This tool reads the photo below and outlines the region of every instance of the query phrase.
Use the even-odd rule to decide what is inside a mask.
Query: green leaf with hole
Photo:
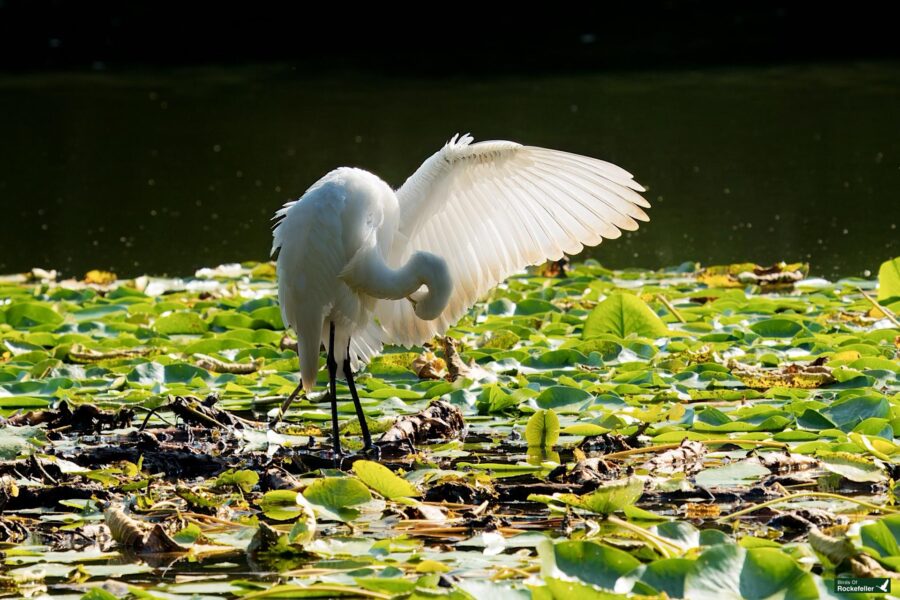
[[[614,293],[594,308],[588,317],[584,325],[582,337],[586,340],[605,334],[612,334],[622,338],[632,334],[653,338],[669,336],[671,332],[651,308],[638,297],[630,294]]]
[[[403,497],[416,497],[422,495],[411,483],[400,477],[384,466],[376,462],[365,460],[359,460],[354,463],[352,468],[355,474],[369,487],[384,497],[390,500]]]
[[[560,425],[559,420],[555,412],[551,409],[541,409],[534,413],[529,419],[526,426],[525,437],[528,447],[545,448],[550,448],[557,442],[560,432]]]

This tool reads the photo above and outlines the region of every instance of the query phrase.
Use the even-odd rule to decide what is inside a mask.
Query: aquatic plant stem
[[[670,443],[638,448],[602,455],[602,459],[613,459],[624,458],[633,455],[651,453],[673,449],[680,447],[682,443]],[[723,438],[725,439],[696,440],[700,443],[707,445],[734,444],[743,444],[783,449],[789,447],[785,443],[757,440],[735,439]]]
[[[900,510],[893,509],[888,507],[876,505],[868,502],[836,494],[824,492],[798,492],[793,494],[761,503],[752,506],[719,518],[718,521],[723,522],[733,518],[737,518],[764,508],[796,499],[806,497],[839,500],[853,503],[871,510],[895,514],[900,512]]]
[[[358,597],[374,598],[380,600],[388,600],[393,596],[358,587],[334,584],[316,584],[309,586],[303,586],[286,584],[274,586],[266,590],[242,596],[243,600],[254,600],[262,598],[286,598],[291,596],[284,595],[290,592],[296,592],[298,593],[316,591],[327,592],[333,592],[341,594],[347,594]]]
[[[666,308],[681,324],[685,324],[687,322],[684,318],[675,308],[667,298],[661,294],[656,294],[656,299],[662,303]]]
[[[613,515],[608,515],[606,520],[620,527],[649,542],[661,554],[663,558],[670,558],[673,556],[666,547],[667,546],[677,552],[681,550],[677,545],[645,529]]]
[[[871,296],[864,290],[860,288],[857,288],[862,295],[867,300],[897,327],[900,327],[900,323],[890,310],[881,305],[876,299]]]

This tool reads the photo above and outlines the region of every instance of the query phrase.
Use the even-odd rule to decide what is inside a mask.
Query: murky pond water
[[[900,66],[892,63],[673,72],[440,80],[347,75],[309,78],[280,66],[131,73],[6,76],[0,79],[0,202],[2,206],[0,272],[44,266],[79,276],[89,268],[109,268],[125,275],[147,272],[187,275],[200,266],[265,257],[270,246],[269,218],[283,201],[297,196],[326,171],[343,164],[363,166],[398,186],[424,158],[456,132],[471,131],[477,139],[505,138],[607,158],[631,170],[649,189],[653,220],[638,232],[589,252],[610,267],[657,267],[694,259],[709,264],[738,261],[810,261],[813,273],[835,277],[862,274],[898,252],[900,164]]]

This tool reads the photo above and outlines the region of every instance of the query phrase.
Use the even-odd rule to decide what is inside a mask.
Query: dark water
[[[92,268],[108,268],[121,274],[191,274],[197,267],[266,257],[270,244],[269,219],[276,209],[336,165],[367,167],[396,186],[453,133],[471,131],[477,139],[503,138],[606,158],[632,171],[649,189],[653,219],[638,232],[588,251],[606,265],[657,267],[694,259],[707,264],[741,261],[810,261],[813,273],[832,277],[864,274],[900,251],[900,64],[839,65],[523,78],[430,80],[352,75],[303,78],[285,66],[147,73],[7,76],[0,79],[0,273],[41,266],[77,276]]]

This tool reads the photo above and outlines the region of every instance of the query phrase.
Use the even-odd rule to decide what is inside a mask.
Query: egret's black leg
[[[339,436],[338,412],[336,390],[337,364],[334,357],[334,349],[335,327],[333,321],[330,326],[328,353],[326,363],[329,375],[329,389],[331,398],[332,420],[333,442],[334,455],[337,459],[342,455]]]
[[[349,342],[347,356],[343,363],[343,370],[360,424],[364,443],[364,452],[373,448],[371,437],[355,384],[349,356]]]
[[[283,403],[281,407],[281,412],[276,422],[281,420],[284,416],[294,400],[299,394],[303,387],[303,383],[301,379],[297,386]]]

